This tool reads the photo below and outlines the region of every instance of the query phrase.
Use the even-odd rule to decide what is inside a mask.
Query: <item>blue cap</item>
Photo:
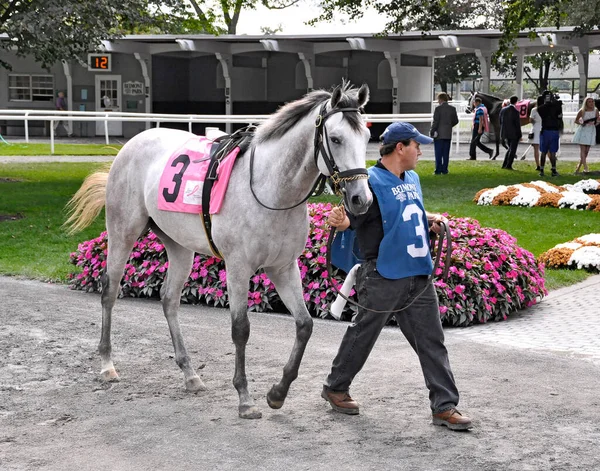
[[[414,126],[409,123],[403,122],[395,122],[388,126],[381,137],[384,144],[389,144],[411,139],[421,144],[429,144],[433,142],[433,139],[420,133]]]

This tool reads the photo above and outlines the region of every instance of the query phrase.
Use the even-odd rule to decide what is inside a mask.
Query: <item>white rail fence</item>
[[[156,127],[160,127],[161,123],[188,123],[188,128],[191,133],[193,123],[216,123],[257,124],[271,117],[271,115],[190,115],[114,112],[71,111],[67,112],[48,110],[0,110],[0,121],[24,121],[25,142],[29,142],[29,121],[48,121],[49,123],[51,153],[54,154],[55,134],[54,123],[58,121],[67,122],[75,121],[88,122],[104,122],[105,143],[110,144],[109,137],[108,123],[112,121],[129,122],[146,122],[146,127],[150,127],[153,121]],[[396,121],[405,121],[413,123],[432,123],[433,113],[420,113],[418,114],[370,114],[365,115],[368,122],[375,123],[390,123]],[[466,136],[465,141],[470,140],[471,130],[472,114],[459,113],[459,125],[455,127],[453,142],[455,146],[455,152],[458,153],[461,139],[461,133]],[[565,124],[565,132],[573,132],[575,112],[565,112],[563,117]]]

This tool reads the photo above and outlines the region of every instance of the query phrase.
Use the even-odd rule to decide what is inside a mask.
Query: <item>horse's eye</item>
[[[337,137],[332,137],[331,139],[332,143],[337,144],[341,144],[340,138],[339,140]]]

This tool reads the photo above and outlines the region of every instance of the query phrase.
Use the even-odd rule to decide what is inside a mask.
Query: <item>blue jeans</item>
[[[436,161],[435,170],[435,174],[448,174],[448,168],[449,158],[451,146],[451,139],[435,139],[434,141],[435,163]]]
[[[389,312],[375,313],[360,308],[355,321],[348,327],[332,365],[331,372],[326,379],[324,389],[336,392],[347,392],[355,376],[362,368],[383,328],[391,318],[395,316],[403,334],[419,358],[426,386],[429,390],[430,407],[434,414],[455,407],[459,400],[459,395],[450,366],[441,323],[437,297],[431,280],[426,276],[417,276],[394,280],[383,278],[376,270],[376,261],[372,260],[362,264],[357,273],[357,284],[358,302],[367,308]],[[411,305],[401,312],[394,314],[390,312],[407,306],[413,301]]]

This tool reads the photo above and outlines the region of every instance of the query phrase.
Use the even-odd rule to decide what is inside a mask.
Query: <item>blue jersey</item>
[[[473,121],[475,126],[479,126],[478,125],[481,119],[484,119],[484,114],[483,105],[478,105],[480,106],[476,108],[475,112],[474,121]]]
[[[376,196],[381,211],[384,236],[380,244],[377,262],[377,271],[386,278],[397,279],[420,275],[428,275],[432,273],[433,265],[430,253],[430,245],[427,218],[423,204],[419,176],[413,171],[405,171],[403,180],[385,169],[372,166],[369,170],[369,182]]]

